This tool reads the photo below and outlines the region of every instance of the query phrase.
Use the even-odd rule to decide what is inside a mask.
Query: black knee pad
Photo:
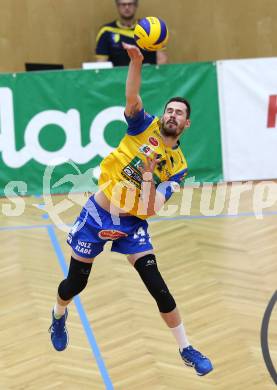
[[[70,265],[67,278],[61,282],[58,288],[58,294],[62,300],[69,300],[82,291],[86,287],[89,276],[91,271],[92,263],[85,263],[77,260],[71,257]]]
[[[170,293],[158,269],[156,261],[155,255],[149,254],[140,258],[136,261],[134,266],[148,290],[155,300],[161,313],[167,313],[173,310],[176,306],[175,300]]]

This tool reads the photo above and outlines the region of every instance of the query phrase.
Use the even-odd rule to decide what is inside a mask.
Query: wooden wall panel
[[[219,0],[196,0],[192,1],[178,0],[165,1],[155,0],[141,0],[139,9],[138,16],[158,15],[167,21],[170,31],[170,38],[168,48],[170,63],[215,60],[219,59],[276,56],[277,52],[277,13],[276,0]],[[96,35],[100,24],[113,20],[117,15],[113,0],[0,0],[1,23],[0,28],[0,71],[5,72],[22,71],[26,61],[42,62],[63,63],[66,68],[79,68],[83,61],[92,61]]]

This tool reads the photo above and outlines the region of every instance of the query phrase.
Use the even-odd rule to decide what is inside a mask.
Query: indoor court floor
[[[66,232],[60,229],[59,223],[72,224],[80,210],[80,204],[84,203],[84,195],[58,195],[51,198],[55,205],[50,219],[48,214],[50,197],[31,196],[22,199],[24,210],[20,216],[6,216],[9,205],[15,210],[14,200],[1,198],[0,203],[0,233],[1,253],[0,296],[1,300],[0,361],[0,390],[100,390],[104,389],[133,390],[272,390],[277,388],[266,366],[261,346],[261,329],[267,306],[277,290],[277,192],[273,189],[267,207],[262,218],[252,203],[259,194],[257,182],[251,190],[242,194],[239,204],[238,214],[234,216],[235,203],[230,205],[235,196],[229,184],[223,210],[215,216],[207,210],[202,189],[194,190],[189,216],[183,203],[183,215],[159,216],[149,221],[150,230],[160,269],[179,306],[192,345],[211,358],[215,370],[205,377],[198,377],[193,370],[185,367],[180,359],[175,341],[160,317],[155,304],[136,273],[123,255],[109,252],[110,243],[106,245],[105,251],[95,260],[87,289],[70,305],[68,323],[70,342],[66,352],[56,352],[51,345],[48,330],[58,284],[66,272],[71,249],[66,243]],[[275,304],[263,331],[264,341],[269,345],[269,357],[277,370],[277,308]],[[170,205],[181,199],[182,192],[171,199]],[[54,209],[61,220],[53,222]],[[223,190],[218,196],[219,201],[225,195]],[[243,184],[235,184],[233,188],[238,188]]]

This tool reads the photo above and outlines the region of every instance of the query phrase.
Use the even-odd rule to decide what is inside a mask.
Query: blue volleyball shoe
[[[52,323],[49,329],[49,334],[51,331],[51,339],[53,346],[57,351],[61,351],[65,350],[68,344],[69,339],[67,329],[65,324],[68,314],[68,310],[66,309],[65,313],[60,319],[56,319],[54,316],[54,309],[52,312]]]
[[[203,376],[207,374],[213,370],[213,367],[211,361],[206,357],[202,355],[199,351],[195,350],[192,346],[187,346],[189,347],[184,348],[182,352],[179,350],[181,356],[186,366],[193,367],[199,376]]]

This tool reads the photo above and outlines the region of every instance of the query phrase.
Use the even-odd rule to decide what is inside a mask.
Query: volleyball
[[[146,17],[139,20],[135,27],[134,34],[134,38],[137,45],[142,49],[149,51],[156,51],[162,49],[166,44],[168,40],[168,30],[165,22],[161,19],[157,17],[151,17]]]

